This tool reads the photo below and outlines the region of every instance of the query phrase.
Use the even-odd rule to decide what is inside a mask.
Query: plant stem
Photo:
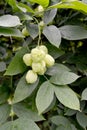
[[[39,34],[38,43],[38,47],[40,45],[41,37],[41,29],[39,23],[38,24]]]
[[[38,47],[40,45],[41,37],[41,28],[38,21],[35,17],[33,17],[36,22],[38,25],[38,32],[39,30],[38,34],[39,32],[38,43]]]

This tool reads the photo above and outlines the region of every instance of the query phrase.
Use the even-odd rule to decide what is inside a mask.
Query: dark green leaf
[[[9,116],[11,108],[8,104],[2,104],[4,105],[0,105],[0,125],[6,121]]]
[[[50,107],[49,105],[48,107],[43,113],[43,114],[46,113],[54,108],[56,101],[56,97],[54,95],[54,98],[51,104],[50,103]]]
[[[53,116],[51,119],[52,123],[53,123],[58,126],[56,130],[72,130],[71,125],[71,124],[67,118],[62,116]]]
[[[34,121],[40,121],[44,120],[44,117],[42,115],[38,115],[38,113],[34,111],[33,111],[22,104],[20,102],[19,104],[15,104],[13,107],[14,112],[15,112],[18,117],[25,117],[29,119],[32,119]]]
[[[59,46],[61,42],[61,35],[59,30],[56,26],[52,25],[45,27],[43,31],[43,33],[47,39],[48,39],[50,43],[57,47],[59,47]]]
[[[23,55],[28,52],[27,48],[25,47],[23,48],[16,53],[16,54],[9,65],[7,69],[7,70],[4,75],[15,75],[21,73],[22,73],[26,70],[27,66],[24,64],[23,59]]]
[[[46,44],[45,44],[48,49],[49,54],[55,58],[53,59],[56,59],[65,53],[64,52],[64,51],[59,48],[58,48],[51,44],[47,42]]]
[[[27,28],[31,37],[34,39],[38,36],[38,25],[34,24],[29,24],[28,22],[27,27]]]
[[[55,84],[60,85],[64,85],[69,84],[73,82],[79,78],[79,76],[72,72],[69,72],[65,70],[66,71],[62,71],[55,74],[51,77],[50,81]]]
[[[73,125],[71,123],[71,126],[72,130],[77,130],[77,128]]]
[[[54,96],[53,85],[49,83],[51,82],[47,81],[43,83],[40,87],[40,88],[37,93],[36,100],[36,104],[39,114],[40,114],[46,110],[50,105],[52,102],[54,98]]]
[[[0,91],[0,104],[5,103],[9,97],[9,96],[8,92],[3,92],[1,93]]]
[[[17,29],[16,28],[12,28],[0,27],[0,36],[4,36],[9,37],[11,36],[16,37],[24,38],[24,37],[21,32]]]
[[[57,74],[55,73],[60,73],[66,71],[70,71],[70,69],[62,64],[59,64],[55,63],[55,65],[49,68],[48,69],[46,73],[46,74],[51,75],[51,76]]]
[[[69,120],[65,117],[61,116],[53,116],[51,119],[52,123],[53,123],[58,126],[61,125],[63,125],[65,127],[69,124],[70,124]]]
[[[45,24],[49,24],[51,21],[52,23],[52,21],[56,15],[57,11],[57,9],[53,9],[53,10],[46,11],[44,15],[43,20]]]
[[[82,126],[85,130],[87,126],[87,115],[83,114],[85,113],[78,112],[76,116],[77,120],[81,127]]]
[[[72,25],[66,25],[59,28],[59,29],[63,38],[69,40],[75,40],[86,39],[87,37],[87,30],[84,28],[80,26]],[[83,32],[83,33],[82,34],[82,32]]]
[[[57,130],[65,130],[65,127],[61,125],[60,126],[55,129]]]
[[[78,110],[80,110],[80,106],[79,99],[78,99],[76,94],[72,89],[67,86],[55,86],[54,89],[56,96],[61,103],[65,106],[71,109]]]
[[[87,100],[87,87],[82,93],[82,100]]]
[[[38,84],[39,80],[38,80],[33,84],[28,84],[25,79],[25,74],[20,80],[15,91],[14,98],[13,99],[13,103],[15,103],[19,102],[23,100],[29,96],[30,96],[33,91],[34,91]]]
[[[59,127],[58,126],[56,130],[72,130],[71,126],[69,125],[68,125],[65,127],[61,125]]]
[[[0,104],[5,103],[9,97],[9,89],[4,85],[0,85]],[[4,82],[5,82],[5,81],[4,80]]]
[[[1,126],[0,125],[0,130],[40,130],[38,126],[31,120],[27,118],[20,118],[14,121],[11,121],[6,123]]]
[[[64,115],[67,116],[71,116],[75,115],[77,111],[71,109],[67,109]]]

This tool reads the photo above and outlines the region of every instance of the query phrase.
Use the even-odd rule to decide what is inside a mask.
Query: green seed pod
[[[28,53],[23,56],[23,60],[26,65],[27,66],[31,66],[32,65],[32,61],[31,54]]]
[[[39,62],[35,63],[37,62],[32,63],[32,67],[33,71],[37,73],[42,73],[43,75],[46,69],[46,65],[44,61],[40,61],[42,62]]]
[[[36,73],[32,70],[29,70],[26,75],[26,79],[27,83],[31,83],[29,84],[35,83],[38,77]]]
[[[38,47],[39,49],[45,52],[46,55],[48,52],[48,50],[46,46],[42,45]]]
[[[29,33],[27,29],[25,28],[27,27],[23,28],[22,33],[24,36],[29,36]]]
[[[38,12],[43,12],[44,10],[43,6],[39,5],[37,8]]]
[[[53,57],[51,55],[47,54],[46,55],[44,60],[45,62],[47,67],[50,67],[54,65],[55,61]]]
[[[36,16],[37,17],[42,17],[44,13],[44,9],[43,6],[39,5],[39,6],[35,8]]]
[[[37,73],[40,75],[44,75],[44,74],[46,71],[46,67],[45,67],[43,68],[42,68],[40,72]]]
[[[46,55],[44,51],[37,48],[35,48],[31,50],[31,55],[33,62],[38,62],[42,61],[45,57],[45,55]]]
[[[40,21],[39,25],[41,30],[42,32],[45,25],[44,21]]]

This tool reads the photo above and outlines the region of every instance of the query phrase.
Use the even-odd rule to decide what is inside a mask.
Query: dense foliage
[[[87,1],[85,0],[79,1],[81,0],[1,0],[0,3],[0,130],[64,130],[87,130],[87,102],[86,104],[87,96],[87,45],[86,41],[87,37]]]

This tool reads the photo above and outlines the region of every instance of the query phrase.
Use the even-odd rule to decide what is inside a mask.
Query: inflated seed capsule
[[[22,33],[24,36],[29,36],[29,33],[27,29],[25,28],[27,27],[23,28]]]
[[[31,66],[32,64],[32,60],[31,55],[32,54],[28,53],[23,56],[23,60],[26,65],[27,66]]]
[[[42,32],[45,25],[44,21],[40,21],[39,26],[41,30]]]
[[[26,79],[27,83],[31,83],[29,84],[35,83],[38,77],[36,73],[32,70],[29,70],[26,75]]]
[[[47,54],[46,55],[44,59],[45,62],[47,67],[50,67],[54,65],[55,61],[53,57],[51,55]]]
[[[43,6],[39,5],[37,8],[38,12],[43,12],[44,10]]]
[[[44,72],[45,72],[46,66],[45,62],[43,61],[39,62],[33,62],[32,65],[32,69],[34,72],[39,73],[43,71]]]
[[[38,48],[43,51],[45,52],[46,55],[48,52],[48,50],[46,46],[42,45],[41,44]]]
[[[39,62],[43,60],[45,56],[46,55],[44,51],[39,49],[37,47],[31,50],[31,55],[33,62]]]
[[[47,70],[46,67],[45,67],[41,68],[41,69],[38,73],[38,75],[44,75],[44,74],[46,71]]]

